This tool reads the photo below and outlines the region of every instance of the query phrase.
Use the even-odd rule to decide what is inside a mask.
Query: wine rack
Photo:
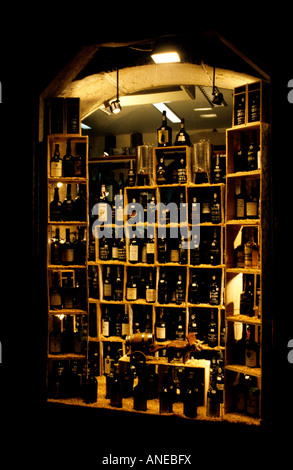
[[[47,186],[48,190],[47,205],[48,220],[47,225],[47,278],[48,300],[48,342],[47,346],[48,356],[47,378],[48,388],[48,397],[59,398],[75,392],[69,391],[60,383],[57,388],[55,379],[59,372],[72,377],[72,381],[80,374],[86,365],[87,353],[88,307],[88,278],[87,274],[88,242],[88,137],[72,134],[50,134],[47,138]],[[60,162],[62,166],[68,142],[70,142],[72,153],[72,176],[64,176],[63,172],[58,176],[52,176],[50,162],[57,144],[60,152]],[[66,217],[65,210],[57,214],[51,205],[57,188],[60,205],[68,196],[68,186],[70,190],[70,195],[72,208]],[[77,163],[74,170],[75,159]]]
[[[153,147],[152,173],[143,185],[143,178],[126,180],[129,169],[137,164],[135,155],[115,156],[88,161],[88,138],[78,135],[48,135],[48,250],[47,254],[49,335],[48,340],[48,377],[58,374],[58,368],[62,362],[79,377],[92,370],[98,382],[98,400],[87,401],[65,393],[65,402],[107,408],[111,407],[106,397],[106,381],[114,361],[119,363],[122,376],[129,366],[129,361],[125,337],[140,332],[148,333],[159,342],[163,339],[156,335],[158,320],[163,315],[166,326],[166,341],[179,340],[194,332],[201,343],[202,352],[193,354],[185,364],[179,354],[171,359],[164,350],[157,351],[151,359],[148,355],[148,365],[158,371],[160,386],[165,371],[171,368],[177,381],[178,371],[194,369],[201,384],[198,419],[209,419],[207,411],[208,391],[211,380],[211,372],[219,358],[225,357],[223,398],[219,420],[258,424],[262,421],[263,379],[263,340],[265,315],[263,301],[264,254],[266,238],[265,215],[269,202],[268,154],[270,127],[267,121],[266,85],[259,82],[234,90],[233,128],[226,130],[226,155],[222,155],[226,160],[225,176],[218,182],[195,183],[191,163],[191,148],[187,146]],[[115,219],[112,213],[102,224],[95,225],[98,215],[94,209],[97,198],[94,193],[99,174],[108,176],[114,173],[116,182],[121,180],[120,193],[123,197],[123,216]],[[65,155],[68,139],[72,145],[74,154],[77,143],[85,145],[84,161],[86,170],[82,176],[53,177],[50,173],[50,159],[57,143],[60,148],[60,155]],[[86,218],[75,220],[75,216],[52,219],[50,205],[58,188],[60,200],[66,199],[69,190],[73,199],[77,198],[80,184],[84,187],[86,206]],[[81,332],[86,348],[81,348],[78,341],[64,350],[50,350],[50,336],[59,321],[65,322],[64,332],[68,318],[74,331]],[[62,239],[61,250],[66,248],[66,238],[70,238],[78,254],[69,258],[52,252],[57,238]],[[260,93],[260,121],[251,121],[250,105]],[[243,124],[236,124],[236,109],[242,97],[245,102]],[[168,173],[167,179],[157,177],[157,169],[163,155]],[[56,278],[64,299],[51,301],[51,295],[55,287]],[[179,181],[175,163],[179,156],[186,162]],[[108,188],[111,205],[119,189],[109,183]],[[132,410],[132,398],[123,398],[123,409]],[[158,400],[152,400],[151,413],[159,413]],[[182,416],[181,404],[175,402],[173,412]],[[85,288],[82,302],[78,296],[81,283]],[[68,288],[73,295],[71,303],[65,299]],[[243,165],[243,154],[239,150],[244,145],[247,165]],[[185,250],[181,244],[190,237],[192,241]],[[212,334],[207,327],[212,319],[215,326]],[[166,277],[168,287],[165,294],[161,289]],[[106,237],[98,236],[99,229],[105,230]],[[83,241],[84,258],[78,252]],[[52,393],[51,400],[64,398]],[[134,227],[137,239],[129,235]],[[249,151],[251,140],[256,145]],[[247,195],[241,199],[242,189]],[[200,208],[193,203],[200,202]]]
[[[262,122],[249,122],[242,125],[238,125],[226,131],[227,147],[227,161],[225,203],[226,208],[225,223],[225,293],[226,315],[225,396],[225,417],[233,419],[237,416],[243,419],[247,418],[258,424],[262,418],[262,410],[261,406],[263,389],[262,373],[263,353],[262,348],[263,320],[265,315],[262,306],[263,250],[264,243],[263,230],[265,222],[266,211],[269,206],[267,190],[268,152],[268,142],[270,130],[270,125]],[[257,193],[253,203],[257,205],[258,209],[251,218],[249,210],[243,218],[237,217],[236,194],[240,192],[241,181],[243,186],[250,189],[257,188]],[[236,161],[240,146],[248,149],[249,144],[253,139],[256,143],[257,155],[255,156],[256,166],[252,171],[244,167],[239,171]],[[249,310],[247,308],[247,299],[244,292],[248,282],[251,286],[250,293],[251,298]],[[253,338],[249,337],[252,331]]]
[[[160,377],[164,367],[192,367],[201,370],[204,387],[201,403],[206,406],[210,369],[210,360],[204,359],[204,353],[215,355],[224,351],[223,333],[225,324],[224,317],[224,229],[225,215],[224,210],[225,196],[224,183],[211,184],[207,183],[198,184],[192,183],[190,160],[190,147],[181,147],[153,148],[153,185],[123,186],[124,208],[129,207],[124,212],[123,226],[118,227],[126,231],[129,224],[135,216],[135,226],[138,234],[139,254],[138,258],[131,259],[131,237],[125,236],[125,261],[114,259],[111,252],[114,238],[110,239],[105,251],[105,240],[97,235],[94,239],[95,258],[88,262],[91,277],[96,279],[95,297],[90,296],[89,300],[90,306],[94,306],[95,337],[91,334],[88,341],[99,345],[100,357],[100,371],[99,386],[103,381],[107,363],[107,350],[113,348],[112,357],[120,350],[122,370],[129,363],[129,359],[126,355],[125,337],[120,326],[115,324],[117,316],[129,318],[128,330],[130,335],[138,331],[146,331],[156,336],[156,322],[162,310],[166,319],[166,340],[176,340],[176,323],[181,316],[184,338],[193,330],[195,316],[201,334],[203,355],[193,357],[190,364],[183,364],[182,358],[175,359],[170,363],[166,362],[167,358],[157,353],[149,364],[158,368]],[[188,231],[193,233],[195,242],[199,242],[196,231],[192,232],[191,204],[196,196],[197,201],[213,200],[214,194],[221,210],[216,219],[206,218],[200,225],[200,233],[203,249],[197,256],[193,256],[193,251],[189,249],[180,252],[178,244],[181,234],[178,223],[181,219],[181,229],[184,237]],[[163,152],[168,166],[172,164],[178,154],[183,155],[186,162],[186,183],[175,183],[157,184],[156,175],[156,166]],[[167,225],[160,219],[158,209],[149,223],[146,201],[150,203],[153,198],[157,207],[159,202],[167,206],[171,203],[177,208],[180,200],[182,214],[178,211],[178,221],[173,221],[167,217]],[[120,268],[122,284],[122,300],[104,298],[104,283],[108,268],[114,280],[118,266]],[[129,166],[130,158],[114,157],[90,162],[110,174],[112,167],[119,174],[118,164],[119,160],[123,162],[121,171]],[[194,274],[206,294],[195,302],[190,296],[190,288]],[[159,295],[162,273],[166,273],[168,280],[168,300],[161,304]],[[207,337],[207,327],[212,311],[216,322],[216,337],[210,346]],[[168,246],[167,259],[160,259],[159,245],[163,227],[165,227]],[[218,299],[214,302],[209,300],[209,285],[213,277],[217,281]],[[148,300],[146,292],[146,285],[151,271],[155,290],[155,297]],[[179,273],[182,278],[184,289],[183,297],[179,300],[176,296],[176,283]],[[210,259],[210,246],[216,236],[219,246],[217,259]],[[103,335],[105,318],[110,311],[113,323],[109,332]],[[136,293],[134,297],[127,285],[133,275],[137,280]],[[145,209],[138,214],[132,202],[138,203]],[[108,221],[103,226],[115,231],[116,226]],[[171,229],[178,229],[177,238],[170,238]],[[153,237],[150,253],[146,244]]]

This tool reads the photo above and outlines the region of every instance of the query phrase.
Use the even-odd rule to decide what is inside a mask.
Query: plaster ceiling
[[[266,75],[260,68],[248,59],[223,38],[216,34],[208,34],[195,38],[176,38],[183,51],[183,61],[179,64],[154,64],[150,57],[150,52],[154,47],[156,39],[119,43],[111,43],[91,46],[86,60],[83,51],[75,62],[75,74],[67,71],[67,79],[63,81],[62,86],[56,81],[50,92],[55,91],[54,96],[73,97],[80,97],[81,105],[81,120],[92,128],[91,132],[98,135],[140,132],[152,132],[160,125],[161,119],[160,113],[149,102],[145,103],[141,100],[141,92],[158,92],[152,102],[164,101],[180,117],[185,117],[186,129],[209,129],[230,127],[232,122],[232,91],[235,87],[252,82]],[[224,96],[227,106],[215,107],[205,113],[194,111],[195,108],[208,107],[209,104],[198,86],[211,88],[214,67],[215,69],[215,83]],[[119,95],[122,105],[122,112],[117,115],[107,115],[100,109],[105,101],[116,99],[117,91],[116,68],[119,68]],[[185,86],[195,86],[195,99],[185,96],[174,98],[175,95],[160,97],[162,87],[166,92]],[[131,104],[123,102],[126,97],[135,97],[137,101]],[[215,118],[201,117],[201,114],[217,114]],[[176,125],[172,123],[172,128],[176,131]],[[66,70],[72,71],[72,67]]]

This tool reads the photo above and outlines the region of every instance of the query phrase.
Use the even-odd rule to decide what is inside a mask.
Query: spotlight
[[[110,108],[112,113],[117,114],[121,111],[122,108],[119,99],[119,81],[118,66],[117,68],[117,99],[114,101],[110,103]]]
[[[115,114],[118,114],[121,110],[122,109],[121,106],[119,99],[118,99],[114,101],[110,104],[111,112]]]

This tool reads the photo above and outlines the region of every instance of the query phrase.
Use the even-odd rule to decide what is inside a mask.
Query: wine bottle
[[[63,200],[62,205],[62,220],[65,221],[73,221],[74,219],[74,202],[72,201],[71,192],[71,184],[67,184],[67,191],[66,198]]]
[[[74,295],[73,280],[71,274],[72,273],[65,273],[64,275],[62,289],[63,301],[63,305],[64,309],[73,309],[74,307]]]
[[[127,282],[126,289],[126,299],[130,301],[134,301],[137,300],[138,296],[137,285],[135,279],[133,275],[131,275]]]
[[[240,95],[235,102],[235,125],[240,125],[245,124],[245,95]]]
[[[74,158],[71,153],[71,143],[69,139],[67,142],[66,153],[63,158],[62,165],[63,163],[63,177],[70,177],[74,176]]]
[[[136,386],[134,387],[133,398],[133,406],[135,410],[140,411],[146,411],[147,409],[147,390],[145,377],[145,371],[139,373],[138,378],[138,382]]]
[[[173,145],[172,144],[172,131],[171,127],[168,126],[167,121],[166,115],[166,111],[163,111],[162,116],[162,122],[161,126],[157,129],[157,142],[159,147],[164,147]]]
[[[62,345],[61,328],[60,321],[58,317],[57,316],[53,316],[53,330],[50,332],[49,337],[49,353],[52,354],[61,354],[62,352]]]
[[[215,316],[213,308],[211,311],[209,324],[208,325],[208,331],[207,336],[208,342],[208,346],[212,348],[216,347],[218,343],[217,332],[217,324],[215,320]]]
[[[181,155],[179,161],[178,168],[177,173],[178,171],[178,183],[181,184],[185,184],[187,181],[187,172],[186,163],[185,159],[183,155]]]
[[[129,244],[129,262],[132,263],[137,263],[140,261],[139,258],[139,246],[137,238],[135,234],[133,234],[132,238]]]
[[[251,219],[256,219],[259,217],[258,208],[258,193],[256,185],[253,185],[253,183],[251,183],[251,190],[249,196],[247,196],[246,201],[246,218]]]
[[[246,411],[248,415],[253,416],[258,416],[259,414],[259,399],[260,391],[257,384],[257,378],[255,377],[249,376],[245,376],[246,382],[247,397],[246,400]]]
[[[121,238],[120,238],[118,246],[118,260],[121,261],[126,261],[126,247],[125,238],[123,237]]]
[[[70,228],[66,228],[66,232],[65,230],[66,236],[65,241],[62,246],[61,260],[63,265],[70,265],[74,263],[74,247],[70,239]]]
[[[196,197],[193,197],[192,200],[191,208],[190,221],[192,225],[196,225],[200,223],[200,206],[198,202]]]
[[[221,167],[220,160],[220,155],[218,154],[216,154],[213,160],[212,175],[211,179],[214,184],[218,184],[222,182],[223,178],[223,171]]]
[[[79,265],[83,265],[85,264],[86,252],[86,243],[84,239],[84,227],[78,227],[78,236],[75,242],[74,243],[74,264]]]
[[[118,364],[114,364],[114,367],[113,378],[111,382],[110,393],[110,406],[120,408],[122,407],[122,388],[120,379],[119,368]]]
[[[75,199],[74,200],[74,220],[81,221],[86,221],[86,200],[83,193],[83,186],[79,184],[77,186],[77,195]]]
[[[258,157],[259,145],[258,145],[256,137],[256,133],[254,133],[252,139],[252,140],[248,148],[247,157],[247,169],[250,171],[256,170],[258,167]]]
[[[245,219],[246,217],[246,201],[247,197],[246,190],[246,184],[245,180],[241,180],[241,185],[239,190],[239,184],[236,190],[235,199],[235,218],[238,219]]]
[[[171,238],[169,242],[170,244],[170,262],[173,263],[179,263],[179,246],[178,239],[176,238]]]
[[[191,146],[191,143],[190,138],[188,134],[185,129],[185,119],[183,118],[181,119],[180,130],[176,136],[175,143],[174,141],[174,146]]]
[[[110,317],[108,313],[108,309],[106,306],[104,313],[102,317],[102,335],[105,337],[109,337],[110,335]]]
[[[234,156],[234,173],[239,172],[246,171],[247,169],[247,151],[244,144],[244,135],[242,132],[240,138],[240,143],[238,148],[239,149],[235,151]]]
[[[171,413],[173,412],[173,402],[174,398],[173,396],[172,389],[170,386],[169,376],[169,372],[165,370],[163,375],[162,384],[161,388],[159,392],[159,410],[160,414]]]
[[[51,157],[50,166],[50,176],[53,178],[58,178],[62,177],[62,160],[60,156],[59,145],[60,144],[55,144],[55,147],[53,156]]]
[[[254,326],[252,325],[246,325],[246,332],[245,353],[245,366],[250,367],[258,367],[258,345],[256,341],[255,340],[255,333]]]
[[[250,93],[250,99],[248,105],[248,121],[251,122],[255,122],[260,120],[260,92],[258,91],[254,91],[256,92]]]
[[[165,271],[162,271],[159,279],[158,290],[158,302],[162,304],[164,304],[168,303],[169,299],[168,287],[168,283],[166,278],[166,274]]]
[[[135,186],[135,177],[134,166],[134,162],[132,158],[130,161],[130,167],[128,171],[128,179],[127,184],[130,188],[131,187]]]
[[[154,264],[154,257],[155,249],[154,238],[153,234],[150,234],[150,236],[147,240],[146,247],[146,262],[149,264]]]
[[[50,220],[53,221],[61,221],[62,219],[62,204],[59,198],[59,189],[60,188],[56,187],[54,189],[54,197],[50,204]]]
[[[198,394],[198,389],[195,385],[194,372],[192,371],[188,371],[187,383],[184,392],[183,407],[183,411],[184,415],[190,418],[196,418],[197,416]]]
[[[60,229],[58,228],[56,228],[55,235],[51,240],[51,264],[53,265],[57,265],[61,264],[61,253],[60,234]]]
[[[156,292],[155,285],[153,281],[153,274],[152,270],[150,270],[149,275],[149,279],[147,284],[146,285],[146,302],[150,303],[155,302],[156,298]]]
[[[62,300],[61,289],[59,283],[59,273],[57,272],[53,272],[52,275],[52,286],[50,290],[50,309],[53,310],[58,310],[62,309]]]
[[[130,334],[130,330],[129,319],[127,311],[124,311],[124,313],[122,317],[122,323],[121,321],[122,327],[122,338],[124,338],[124,339]]]
[[[112,243],[111,250],[111,258],[113,261],[117,261],[119,259],[118,246],[119,245],[118,241],[115,237],[114,234],[114,230],[113,233]]]
[[[99,256],[100,260],[105,261],[110,259],[110,248],[109,243],[107,238],[103,235],[103,236],[99,241]]]
[[[164,160],[164,156],[163,155],[159,157],[159,162],[156,167],[156,176],[157,184],[160,185],[167,184],[167,171]]]
[[[168,257],[167,242],[165,238],[164,237],[160,237],[158,241],[158,262],[160,263],[164,263],[168,262]]]
[[[193,304],[198,304],[200,303],[199,294],[199,286],[196,274],[192,274],[192,277],[189,289],[189,302]]]
[[[118,301],[123,301],[123,283],[121,275],[121,267],[119,266],[117,266],[116,276],[113,287],[113,300]]]
[[[220,303],[220,289],[215,275],[213,275],[211,279],[209,291],[209,301],[210,305],[219,305]]]
[[[210,382],[210,386],[207,393],[207,416],[210,417],[219,417],[220,415],[220,403],[219,394],[216,385],[215,379],[213,378]]]
[[[178,248],[179,250],[179,263],[182,264],[187,264],[188,259],[187,258],[188,254],[188,250],[185,247],[186,241],[184,237],[185,236],[181,236],[181,237]]]
[[[99,221],[105,222],[109,222],[110,224],[110,220],[108,220],[108,209],[110,206],[108,198],[105,184],[102,184],[98,202],[97,216],[98,216]]]
[[[179,312],[177,324],[175,332],[175,339],[178,341],[184,341],[185,337],[185,331],[184,324],[182,316],[181,312],[180,314]]]
[[[217,224],[221,223],[221,205],[218,196],[219,195],[215,192],[213,196],[213,201],[212,201],[210,209],[211,209],[211,221],[213,224]]]
[[[218,239],[217,230],[215,227],[214,232],[214,236],[210,246],[210,264],[214,266],[220,264],[220,256],[221,254]]]
[[[103,286],[103,299],[106,300],[112,300],[112,287],[111,272],[111,268],[112,267],[108,266],[106,268],[106,275],[104,279]]]
[[[156,341],[161,342],[166,341],[166,323],[164,319],[164,312],[163,308],[160,308],[159,316],[155,324],[155,335]]]
[[[244,291],[240,295],[240,314],[242,315],[246,315],[252,317],[254,316],[254,296],[252,284],[250,280],[246,280],[246,283]]]
[[[201,204],[201,217],[200,219],[202,223],[209,222],[211,222],[211,204],[210,199],[208,194],[206,193]]]
[[[179,274],[178,277],[176,284],[175,293],[175,300],[176,304],[180,304],[184,302],[185,300],[185,290],[181,274]]]

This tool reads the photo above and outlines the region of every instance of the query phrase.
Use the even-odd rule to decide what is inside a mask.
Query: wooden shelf
[[[248,375],[256,377],[261,377],[262,373],[261,372],[261,368],[256,368],[248,367],[243,365],[235,364],[226,364],[225,367],[226,370],[232,371],[246,375]]]

